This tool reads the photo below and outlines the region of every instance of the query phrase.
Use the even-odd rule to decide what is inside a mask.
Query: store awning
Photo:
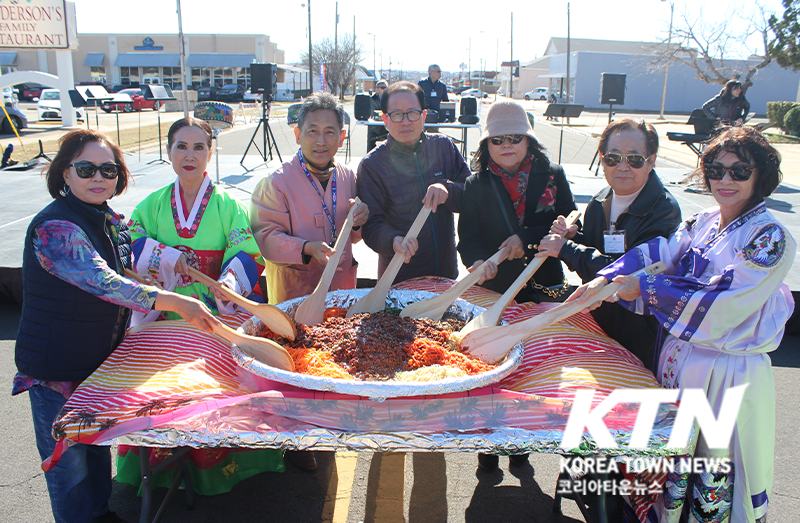
[[[177,53],[121,53],[117,55],[114,65],[124,67],[136,67],[140,66],[149,67],[180,67],[180,55]]]
[[[249,67],[251,63],[255,62],[255,55],[251,54],[235,54],[213,53],[191,53],[186,60],[186,66],[195,68],[212,67],[216,68],[231,67]]]
[[[98,67],[103,65],[104,57],[105,53],[88,53],[84,61],[83,65],[91,67]]]
[[[284,64],[277,64],[277,68],[281,70],[288,71],[294,73],[306,73],[309,71],[306,69]]]
[[[7,66],[14,65],[16,61],[17,56],[17,52],[0,52],[0,66]]]

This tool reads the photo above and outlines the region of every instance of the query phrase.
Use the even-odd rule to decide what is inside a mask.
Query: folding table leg
[[[149,459],[149,449],[145,446],[139,446],[141,476],[142,502],[139,523],[148,523],[152,497],[151,473]]]

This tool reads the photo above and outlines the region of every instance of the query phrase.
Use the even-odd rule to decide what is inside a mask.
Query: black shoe
[[[112,511],[108,511],[103,515],[98,517],[94,517],[92,520],[93,523],[131,523],[130,521],[122,518],[119,515]]]
[[[315,472],[318,468],[318,464],[316,460],[314,451],[286,451],[284,455],[297,468],[306,472]]]
[[[498,469],[499,461],[499,457],[495,455],[479,453],[478,456],[478,465],[481,470],[488,472],[492,472]]]
[[[510,465],[520,467],[527,465],[529,458],[529,454],[525,454],[513,455],[509,455]]]

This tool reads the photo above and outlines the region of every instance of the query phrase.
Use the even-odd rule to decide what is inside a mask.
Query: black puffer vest
[[[120,331],[126,326],[130,311],[94,296],[48,273],[36,257],[33,245],[33,232],[42,222],[50,220],[64,220],[75,224],[83,230],[95,249],[111,268],[121,273],[123,267],[130,267],[131,261],[130,234],[121,219],[118,242],[114,242],[106,231],[106,218],[104,210],[81,201],[70,193],[66,198],[57,199],[40,212],[30,224],[26,236],[23,258],[23,307],[16,343],[15,360],[19,372],[36,379],[50,381],[81,381],[87,378],[111,353],[122,338],[122,332],[115,332],[119,320],[121,326]]]

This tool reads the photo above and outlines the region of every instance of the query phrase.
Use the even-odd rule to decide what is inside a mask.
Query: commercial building
[[[285,61],[284,52],[265,35],[185,34],[186,78],[181,78],[179,38],[177,34],[96,34],[78,33],[79,48],[73,52],[73,72],[75,82],[95,82],[109,85],[164,84],[176,90],[187,84],[194,88],[213,85],[217,87],[233,83],[249,88],[250,84],[249,64],[256,62],[271,62],[281,64]],[[4,73],[28,70],[57,74],[55,51],[36,50],[0,51],[0,70]],[[278,81],[283,82],[280,72]]]

